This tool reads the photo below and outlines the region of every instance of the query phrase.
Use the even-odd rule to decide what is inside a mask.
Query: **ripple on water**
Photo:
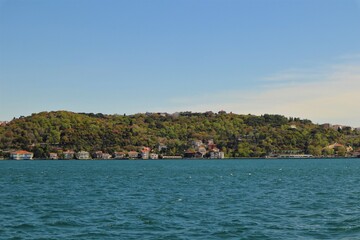
[[[356,239],[360,234],[360,199],[358,191],[360,160],[342,160],[270,161],[266,160],[248,161],[98,161],[85,162],[67,161],[52,162],[44,161],[28,162],[0,161],[1,206],[0,211],[0,238],[9,239],[281,239]]]

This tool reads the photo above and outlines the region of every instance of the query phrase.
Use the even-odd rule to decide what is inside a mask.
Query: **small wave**
[[[74,221],[70,220],[59,220],[49,224],[50,226],[59,227],[77,227],[82,225]]]
[[[14,226],[13,227],[13,228],[20,229],[28,229],[35,228],[36,226],[32,224],[24,223]]]

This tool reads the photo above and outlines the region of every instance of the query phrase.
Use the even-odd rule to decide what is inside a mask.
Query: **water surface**
[[[0,239],[358,239],[360,235],[360,159],[313,159],[311,160],[215,160],[115,161],[0,161]]]

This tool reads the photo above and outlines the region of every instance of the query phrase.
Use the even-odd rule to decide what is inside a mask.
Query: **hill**
[[[346,155],[345,149],[323,149],[327,146],[337,142],[355,148],[360,147],[360,133],[350,128],[336,130],[315,124],[308,120],[296,118],[289,118],[279,115],[273,115],[265,114],[261,116],[243,115],[221,112],[217,113],[209,112],[201,113],[183,112],[174,114],[158,113],[152,113],[129,115],[110,115],[87,113],[76,113],[64,111],[57,111],[53,112],[43,112],[16,119],[0,127],[0,149],[4,152],[19,149],[34,151],[35,157],[48,157],[50,152],[57,152],[70,149],[75,151],[84,150],[92,152],[99,151],[109,152],[138,150],[143,146],[151,147],[152,151],[166,155],[183,155],[185,151],[196,147],[196,142],[200,142],[206,145],[212,142],[219,149],[224,152],[226,157],[263,157],[272,153],[304,153],[316,155],[331,154]]]

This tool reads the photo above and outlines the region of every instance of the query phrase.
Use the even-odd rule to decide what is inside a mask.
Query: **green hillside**
[[[169,155],[183,155],[186,150],[192,149],[193,140],[201,140],[204,144],[209,140],[213,140],[219,150],[225,152],[225,157],[263,157],[272,153],[287,153],[292,152],[317,155],[331,154],[346,155],[344,149],[329,150],[323,148],[336,142],[347,146],[351,146],[355,149],[360,147],[360,133],[350,128],[336,129],[327,128],[314,124],[310,121],[297,118],[288,118],[283,116],[266,114],[261,116],[247,115],[240,115],[222,112],[216,113],[209,112],[201,113],[183,112],[175,114],[155,113],[129,115],[131,116],[77,113],[62,111],[43,112],[26,117],[22,117],[13,120],[9,123],[0,127],[0,148],[3,154],[7,151],[22,149],[34,152],[35,157],[47,157],[49,153],[64,150],[84,150],[92,152],[100,150],[106,152],[138,150],[143,146],[150,147],[153,152]],[[166,148],[159,149],[159,145],[166,146]]]

